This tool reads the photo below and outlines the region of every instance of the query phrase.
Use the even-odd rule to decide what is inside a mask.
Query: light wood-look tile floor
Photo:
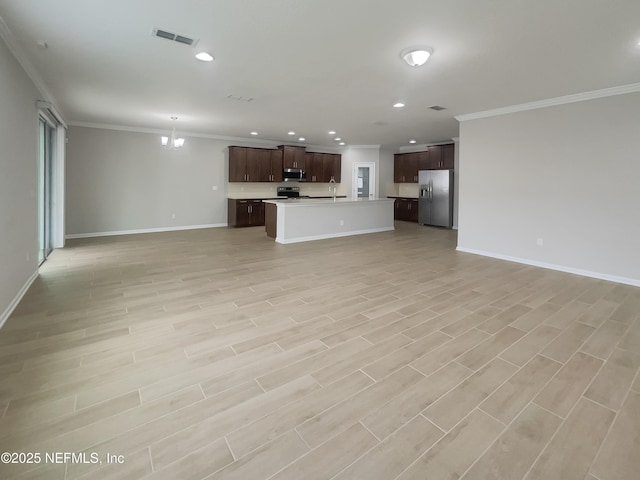
[[[397,231],[284,246],[266,238],[262,229],[214,229],[71,241],[44,264],[40,275],[0,333],[0,451],[41,453],[41,464],[0,464],[0,478],[39,479],[387,479],[611,480],[640,478],[640,289],[628,286],[456,252],[456,232],[397,222]],[[45,457],[55,453],[76,453],[76,458]],[[122,456],[123,463],[107,463],[107,455]]]

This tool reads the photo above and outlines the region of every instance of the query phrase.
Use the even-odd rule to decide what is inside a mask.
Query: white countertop
[[[377,198],[373,199],[365,198],[346,198],[326,199],[300,198],[301,199],[273,200],[264,200],[264,203],[271,203],[279,206],[294,207],[299,207],[319,205],[327,205],[334,204],[339,205],[352,204],[356,204],[365,202],[369,203],[382,202],[394,202],[394,199],[384,198]]]
[[[273,195],[266,196],[264,195],[255,195],[248,194],[246,195],[242,194],[238,195],[234,194],[235,195],[230,195],[226,198],[233,200],[248,200],[277,199],[285,199],[288,197]]]

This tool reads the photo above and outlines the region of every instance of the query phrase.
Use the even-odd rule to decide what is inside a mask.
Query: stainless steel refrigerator
[[[452,228],[453,222],[453,170],[422,170],[418,172],[419,174],[420,195],[419,198],[419,223],[423,225],[432,225]]]

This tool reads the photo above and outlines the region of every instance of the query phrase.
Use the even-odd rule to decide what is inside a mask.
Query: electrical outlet
[[[214,185],[213,187],[212,185],[212,190],[215,191],[219,190],[218,189],[218,187]]]
[[[543,246],[544,243],[543,238],[537,238],[537,246]]]
[[[29,261],[30,259],[30,255],[28,251],[26,253],[26,261]]]
[[[176,214],[174,213],[172,213],[171,216],[172,219],[175,219],[176,218]]]
[[[344,226],[344,220],[340,220],[339,222],[340,226]]]

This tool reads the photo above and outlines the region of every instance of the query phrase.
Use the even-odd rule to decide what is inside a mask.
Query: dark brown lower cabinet
[[[259,199],[228,199],[228,227],[235,227],[264,226],[265,224],[265,204]]]
[[[268,237],[275,238],[277,237],[277,206],[272,203],[265,204],[265,230]]]
[[[395,198],[394,213],[394,219],[397,220],[413,222],[418,223],[418,199],[410,198]]]

